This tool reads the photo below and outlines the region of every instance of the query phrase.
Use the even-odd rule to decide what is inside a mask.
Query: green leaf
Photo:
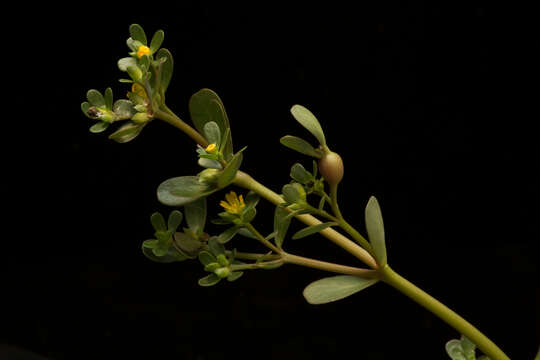
[[[249,191],[245,197],[245,202],[247,207],[251,207],[254,208],[258,203],[260,199],[260,197],[257,193],[253,191]]]
[[[164,92],[166,92],[171,80],[173,72],[174,66],[173,57],[169,50],[164,48],[160,48],[156,54],[156,59],[162,61],[162,59],[165,59],[161,67],[161,86]]]
[[[314,179],[313,175],[309,172],[299,163],[295,163],[291,168],[290,175],[292,179],[302,184],[306,184],[314,180]]]
[[[475,360],[476,357],[475,354],[476,345],[463,335],[461,337],[461,344],[463,351],[464,354],[467,360]]]
[[[323,223],[307,227],[295,233],[292,237],[292,239],[299,239],[319,232],[331,226],[335,226],[339,223],[333,222],[325,222],[327,223]]]
[[[217,257],[220,255],[224,255],[225,253],[225,248],[223,244],[218,241],[218,236],[214,236],[209,239],[208,244],[209,249],[212,254]]]
[[[143,242],[142,249],[142,251],[145,256],[151,260],[155,262],[164,263],[168,263],[177,262],[181,261],[186,260],[186,257],[181,254],[172,247],[171,247],[166,255],[158,257],[159,256],[154,255],[153,250],[152,248],[145,247]]]
[[[199,278],[198,284],[201,286],[205,287],[212,286],[218,283],[221,279],[220,277],[219,277],[215,274],[211,274],[209,275],[204,277],[200,279]]]
[[[228,281],[232,282],[240,278],[243,274],[243,272],[241,271],[234,271],[230,273],[227,278]]]
[[[88,114],[89,108],[90,110],[91,105],[90,103],[85,101],[86,102],[81,103],[81,109],[83,113],[84,113],[86,117],[91,118]]]
[[[204,125],[204,130],[205,138],[209,141],[207,142],[215,144],[219,147],[221,139],[221,133],[218,125],[214,121],[210,121]]]
[[[213,91],[209,89],[201,89],[190,98],[189,105],[189,109],[192,121],[195,127],[200,133],[204,133],[204,125],[209,122],[213,121],[218,125],[221,133],[224,134],[227,128],[230,128],[229,121],[222,102],[218,95]],[[223,154],[226,161],[229,161],[232,156],[233,150],[231,136],[223,146]]]
[[[178,248],[184,252],[188,256],[192,258],[196,257],[202,247],[202,243],[198,240],[184,233],[180,232],[176,232],[174,235],[174,241]]]
[[[113,106],[113,93],[111,88],[109,87],[105,90],[104,97],[105,105],[108,110],[112,110]]]
[[[120,71],[127,72],[128,67],[131,66],[136,66],[137,64],[137,62],[135,58],[131,57],[126,57],[118,60],[117,65]]]
[[[246,223],[248,223],[252,221],[256,215],[256,209],[253,207],[246,207],[242,214],[243,221]]]
[[[360,291],[374,284],[379,280],[375,279],[366,279],[354,276],[346,275],[339,275],[337,276],[327,277],[311,283],[304,289],[303,294],[308,303],[313,304],[322,304],[331,302],[342,299]]]
[[[222,169],[222,167],[220,163],[216,160],[200,157],[198,161],[198,163],[201,167],[215,169]]]
[[[299,123],[316,137],[320,144],[324,146],[326,143],[324,134],[319,122],[313,114],[306,108],[300,105],[294,105],[290,110],[292,114]]]
[[[153,227],[156,232],[160,231],[164,232],[167,231],[167,227],[165,221],[165,220],[162,214],[158,212],[156,212],[151,215],[151,223]]]
[[[378,264],[383,268],[387,263],[387,259],[384,227],[381,210],[378,202],[376,198],[372,196],[369,200],[365,210],[365,221],[369,239],[373,249],[374,255]]]
[[[295,136],[288,135],[280,138],[280,143],[285,146],[302,154],[320,159],[322,155],[310,144],[306,141],[300,138]]]
[[[129,31],[130,35],[133,40],[140,41],[143,45],[147,45],[147,39],[145,33],[143,29],[140,25],[136,24],[132,24],[131,26],[130,24]]]
[[[157,247],[158,243],[158,240],[154,239],[148,239],[150,240],[145,240],[142,245],[145,248],[153,249],[153,248]]]
[[[103,96],[99,91],[94,89],[90,89],[87,93],[87,98],[90,104],[99,108],[100,107],[105,107],[105,100]]]
[[[93,133],[100,133],[104,131],[108,128],[110,124],[105,122],[100,121],[90,127],[89,131]]]
[[[201,198],[185,205],[184,210],[188,226],[197,236],[201,235],[204,229],[206,221],[207,211],[207,203],[206,198]]]
[[[163,42],[164,38],[164,32],[163,30],[159,30],[155,32],[152,38],[150,45],[150,50],[152,54],[154,53],[159,49]]]
[[[233,182],[236,175],[236,173],[239,169],[241,165],[243,157],[242,153],[236,153],[233,157],[227,164],[219,176],[217,184],[219,188],[223,188],[227,186]]]
[[[448,341],[445,346],[446,351],[452,360],[467,360],[463,351],[462,344],[461,346],[461,341],[456,339],[455,339]]]
[[[145,71],[146,71],[149,69],[150,65],[150,57],[147,55],[143,55],[139,60],[139,64],[141,69]]]
[[[275,242],[278,248],[281,248],[292,218],[288,217],[289,211],[285,208],[280,206],[276,206],[274,217],[274,230],[276,234],[275,237]]]
[[[282,191],[283,197],[285,201],[289,204],[293,204],[302,199],[301,194],[297,185],[298,184],[287,184],[283,186]]]
[[[199,261],[200,261],[202,265],[206,266],[212,263],[213,263],[217,262],[217,258],[212,254],[210,252],[202,250],[198,255]]]
[[[237,233],[239,229],[239,227],[235,226],[226,230],[219,235],[217,241],[222,244],[224,244],[231,240]]]
[[[219,189],[214,186],[209,184],[204,184],[199,182],[197,176],[183,176],[168,179],[159,185],[157,192],[158,200],[165,205],[174,206],[182,206],[203,197],[205,197]]]
[[[180,211],[176,210],[174,210],[169,214],[168,221],[167,229],[171,232],[175,232],[179,225],[180,225],[182,221],[183,215]]]
[[[121,120],[129,119],[134,115],[136,114],[136,110],[135,110],[132,102],[128,100],[124,99],[118,99],[114,104],[112,108],[113,111],[117,117]]]
[[[136,124],[132,122],[128,122],[123,125],[116,131],[110,135],[109,134],[109,139],[113,140],[119,143],[126,143],[136,138],[140,134],[146,123],[142,124]]]
[[[245,237],[253,239],[259,239],[248,229],[243,227],[239,229],[237,233]]]

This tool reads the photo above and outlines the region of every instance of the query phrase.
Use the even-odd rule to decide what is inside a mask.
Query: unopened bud
[[[206,169],[204,170],[198,174],[199,178],[199,182],[203,184],[211,184],[215,183],[218,179],[218,178],[220,171],[217,169]]]
[[[140,124],[148,122],[150,120],[150,116],[145,112],[141,112],[137,113],[130,119],[137,124]]]
[[[318,165],[319,170],[324,179],[331,185],[336,185],[342,180],[344,173],[344,167],[343,162],[341,158],[338,153],[332,152],[328,152],[319,160]]]
[[[213,272],[220,278],[226,278],[230,273],[231,272],[229,268],[228,267],[224,267],[222,268],[217,269]]]
[[[208,145],[205,149],[206,152],[211,154],[215,154],[217,151],[217,147],[215,143],[212,143]]]

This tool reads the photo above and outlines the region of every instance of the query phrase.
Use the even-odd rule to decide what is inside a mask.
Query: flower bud
[[[229,268],[228,267],[224,267],[222,268],[217,269],[213,272],[220,278],[226,278],[230,273],[231,272]]]
[[[218,179],[220,171],[220,170],[216,169],[212,169],[210,168],[204,170],[198,174],[199,178],[199,182],[203,184],[211,184],[215,183]]]
[[[205,149],[206,152],[212,154],[218,153],[217,152],[217,147],[215,143],[210,143]]]
[[[222,266],[228,266],[229,264],[229,262],[227,258],[224,254],[219,254],[217,257],[217,259],[218,263]]]
[[[344,173],[344,167],[343,162],[341,158],[338,153],[332,152],[328,152],[319,160],[318,164],[319,172],[327,182],[331,185],[336,185],[342,180]]]
[[[131,119],[134,123],[139,124],[145,123],[149,121],[150,120],[150,116],[145,112],[138,112],[140,113],[136,113]]]

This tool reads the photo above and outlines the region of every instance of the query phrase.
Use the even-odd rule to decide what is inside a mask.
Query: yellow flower
[[[146,92],[144,88],[144,87],[137,83],[133,83],[131,91],[136,94],[144,98],[146,98]]]
[[[240,214],[245,206],[245,204],[242,195],[238,196],[235,192],[232,191],[224,196],[227,201],[221,201],[220,204],[228,213],[233,214]]]
[[[206,148],[206,152],[213,154],[216,152],[217,148],[216,144],[212,143],[213,144],[209,144]]]
[[[143,57],[142,56],[146,55],[150,55],[151,54],[150,50],[147,46],[143,45],[140,45],[136,54],[139,59]]]

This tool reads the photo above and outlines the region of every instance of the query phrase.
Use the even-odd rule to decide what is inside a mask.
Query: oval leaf
[[[161,86],[164,92],[166,91],[168,87],[172,77],[174,65],[172,55],[169,50],[164,48],[160,48],[156,55],[156,60],[163,61],[161,68]]]
[[[199,278],[198,284],[201,286],[205,287],[212,286],[218,283],[221,279],[220,277],[219,277],[215,274],[211,274],[207,276],[200,279]]]
[[[292,179],[302,184],[306,184],[311,181],[314,180],[314,176],[309,172],[299,163],[295,163],[291,168],[290,175]]]
[[[201,89],[190,98],[189,105],[189,109],[192,121],[195,127],[200,133],[204,133],[204,125],[209,122],[214,121],[219,127],[221,134],[225,134],[227,128],[230,128],[229,121],[222,102],[218,95],[213,91],[209,89]],[[227,142],[223,146],[223,154],[226,161],[229,161],[233,154],[232,139],[229,134]]]
[[[145,33],[143,29],[140,25],[136,24],[132,24],[129,28],[129,32],[132,39],[135,40],[140,41],[142,44],[147,45],[147,39]]]
[[[87,98],[90,104],[97,107],[105,107],[105,100],[103,96],[99,91],[94,89],[90,89],[87,93]]]
[[[136,110],[135,110],[132,102],[128,100],[124,99],[118,99],[114,104],[112,109],[115,114],[118,118],[118,120],[122,120],[129,119],[134,115],[136,114]]]
[[[160,47],[163,42],[164,38],[164,32],[163,30],[159,30],[155,32],[152,38],[150,45],[150,49],[151,53],[155,53]]]
[[[226,230],[218,236],[218,239],[217,239],[219,243],[224,244],[231,240],[238,232],[239,228],[235,226]]]
[[[236,280],[242,276],[243,274],[243,272],[241,271],[233,271],[228,275],[227,280],[231,282]]]
[[[201,198],[184,206],[184,210],[188,226],[197,236],[201,235],[204,229],[206,221],[207,209],[207,203],[206,198]]]
[[[199,261],[200,261],[202,265],[206,266],[217,261],[216,257],[214,255],[207,251],[201,251],[198,255]]]
[[[292,114],[299,123],[310,132],[315,136],[321,145],[326,145],[325,137],[322,129],[319,122],[313,114],[306,108],[300,105],[294,105],[290,110]]]
[[[276,206],[274,217],[274,222],[275,242],[277,247],[281,249],[286,234],[290,224],[292,217],[288,217],[289,211],[285,208],[280,206]]]
[[[340,300],[364,289],[376,283],[379,279],[366,279],[354,276],[346,275],[339,275],[321,279],[311,283],[304,289],[303,294],[308,303],[313,304],[322,304]]]
[[[123,125],[115,132],[109,135],[109,139],[113,140],[119,143],[126,143],[136,138],[140,134],[146,123],[140,124],[136,124],[132,122],[128,122]]]
[[[204,134],[207,140],[210,144],[215,144],[219,147],[221,140],[221,133],[218,125],[214,121],[210,121],[204,125]]]
[[[108,110],[112,110],[113,106],[113,93],[111,88],[109,86],[105,91],[104,95],[105,105]]]
[[[323,223],[307,227],[295,233],[292,237],[292,239],[299,239],[319,232],[331,226],[334,226],[338,224],[335,222],[325,222],[327,223]]]
[[[165,220],[162,214],[158,212],[156,212],[151,215],[151,222],[153,227],[156,232],[159,231],[167,231],[167,227],[165,221]]]
[[[280,143],[285,146],[300,153],[317,158],[321,158],[321,154],[310,144],[306,141],[300,138],[295,136],[288,135],[280,138]]]
[[[449,356],[452,360],[467,360],[463,351],[463,349],[460,341],[456,339],[455,339],[448,341],[445,346],[446,351]]]
[[[165,205],[174,206],[182,206],[203,197],[205,197],[219,189],[211,185],[200,183],[197,176],[183,176],[169,179],[160,184],[157,191],[158,200]]]
[[[169,214],[168,221],[167,229],[171,232],[175,232],[178,227],[181,223],[182,221],[183,215],[180,211],[176,210],[174,210]]]
[[[233,182],[237,171],[238,171],[241,165],[243,157],[242,153],[237,153],[227,164],[223,171],[221,173],[218,179],[218,183],[217,184],[219,188],[223,188],[227,186]]]
[[[369,200],[365,210],[365,221],[369,239],[373,249],[374,255],[378,264],[382,267],[387,264],[387,256],[386,251],[384,227],[381,210],[378,201],[373,195]]]
[[[186,260],[187,258],[181,254],[172,247],[168,250],[168,253],[163,256],[159,256],[154,255],[153,250],[152,248],[148,248],[143,245],[142,247],[142,251],[145,256],[151,260],[156,262],[163,263],[169,263],[181,261]]]
[[[176,232],[174,235],[174,239],[175,243],[181,251],[182,251],[187,255],[193,258],[197,256],[202,246],[201,242],[184,233],[180,232]]]
[[[100,133],[104,131],[108,128],[110,124],[105,122],[101,122],[101,121],[97,123],[90,127],[89,131],[93,133]]]
[[[137,62],[135,58],[131,57],[126,57],[118,60],[117,65],[120,71],[127,72],[127,68],[130,66],[136,66],[137,64]]]

